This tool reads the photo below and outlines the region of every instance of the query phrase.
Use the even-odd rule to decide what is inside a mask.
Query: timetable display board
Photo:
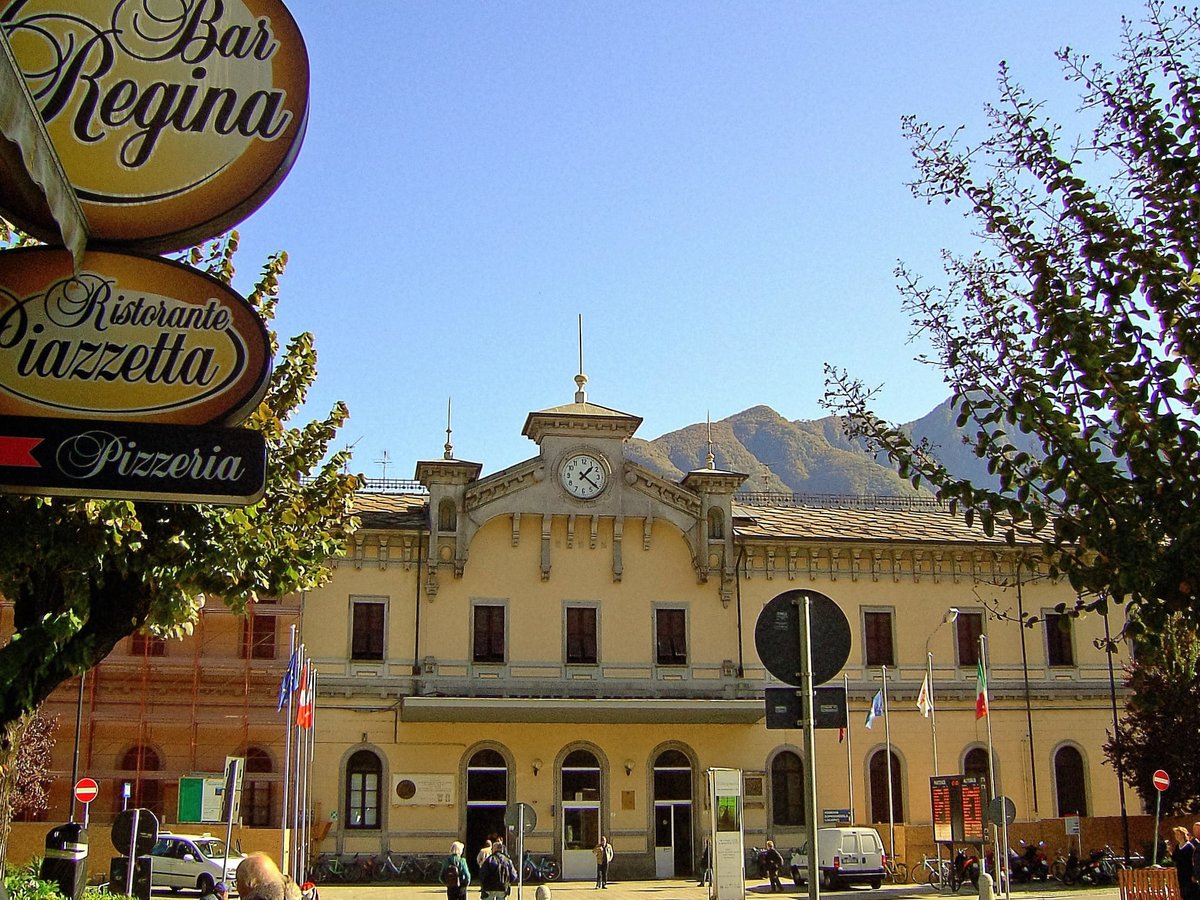
[[[965,843],[982,844],[986,838],[986,821],[985,812],[988,795],[987,779],[983,776],[967,776],[962,774],[930,777],[930,785],[934,840],[943,843]]]

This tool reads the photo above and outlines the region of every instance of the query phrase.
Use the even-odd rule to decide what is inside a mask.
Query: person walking
[[[1171,854],[1172,861],[1177,871],[1177,877],[1180,893],[1184,900],[1194,900],[1196,895],[1195,872],[1195,851],[1196,843],[1190,839],[1188,830],[1181,826],[1176,826],[1171,829],[1174,840],[1174,847]]]
[[[512,861],[505,852],[505,847],[502,841],[497,840],[492,845],[490,854],[480,868],[480,882],[482,890],[482,900],[503,900],[507,897],[511,884],[518,879],[518,874]]]
[[[228,886],[226,882],[222,881],[217,881],[208,892],[202,895],[201,900],[228,900]]]
[[[713,880],[712,861],[712,850],[710,838],[706,835],[703,839],[702,850],[700,860],[700,865],[701,875],[697,886],[711,885]]]
[[[614,855],[613,848],[605,836],[601,835],[598,844],[594,850],[597,866],[596,889],[606,889],[607,885],[609,865]]]
[[[761,856],[761,862],[769,880],[772,892],[782,892],[783,888],[780,879],[779,874],[784,862],[782,857],[776,848],[772,840],[768,840]]]
[[[464,844],[459,841],[454,841],[451,846],[449,855],[443,863],[439,873],[439,880],[447,889],[447,900],[465,900],[471,880],[470,872],[465,859],[463,858]]]

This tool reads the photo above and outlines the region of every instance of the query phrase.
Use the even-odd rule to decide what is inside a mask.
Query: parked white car
[[[877,830],[865,827],[818,828],[818,845],[819,849],[818,868],[822,887],[831,889],[843,884],[866,883],[876,890],[881,886],[884,875],[884,848]],[[807,843],[796,850],[791,857],[791,872],[796,886],[807,882],[809,865]]]
[[[235,871],[245,854],[230,850],[226,864],[226,849],[224,841],[210,835],[189,835],[160,832],[158,840],[151,851],[152,861],[152,886],[175,889],[195,888],[206,894],[217,881],[225,881],[233,892]]]

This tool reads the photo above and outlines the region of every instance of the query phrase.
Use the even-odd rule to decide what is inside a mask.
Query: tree
[[[291,425],[316,377],[316,357],[311,334],[295,336],[280,356],[276,335],[271,336],[276,362],[264,399],[243,426],[263,433],[268,449],[266,496],[250,507],[220,507],[199,504],[66,499],[0,495],[0,592],[13,603],[14,635],[0,650],[0,772],[12,770],[22,718],[63,681],[84,672],[108,654],[118,641],[144,626],[158,636],[171,637],[190,631],[204,602],[224,602],[239,613],[254,595],[275,596],[315,587],[330,578],[329,560],[342,554],[355,524],[350,507],[359,478],[344,471],[347,453],[326,454],[348,411],[340,401],[324,419]],[[230,284],[233,279],[237,232],[186,253],[187,261]],[[280,253],[267,260],[248,299],[267,322],[272,321],[287,255]],[[12,808],[8,779],[0,778],[0,864]]]
[[[1081,596],[1073,612],[1127,601],[1135,612],[1126,633],[1153,638],[1177,612],[1200,612],[1200,446],[1197,365],[1200,360],[1200,243],[1200,132],[1200,14],[1151,0],[1140,25],[1126,20],[1116,64],[1097,63],[1067,47],[1058,54],[1068,80],[1079,87],[1083,114],[1094,116],[1091,139],[1065,143],[1062,128],[1049,120],[1000,64],[999,102],[988,107],[988,135],[975,145],[961,134],[906,118],[902,124],[916,159],[915,197],[965,205],[977,227],[981,248],[967,256],[943,252],[945,283],[931,287],[902,264],[896,271],[905,310],[935,352],[919,359],[943,369],[962,426],[975,431],[973,450],[999,478],[998,489],[985,489],[950,475],[928,447],[871,412],[874,390],[827,364],[825,405],[846,416],[853,433],[886,452],[915,486],[925,480],[948,505],[988,532],[1035,541],[1055,574],[1064,573]],[[1031,437],[1043,452],[1022,451],[1019,432]]]
[[[1200,638],[1194,624],[1179,614],[1171,618],[1159,644],[1139,652],[1125,669],[1125,685],[1129,693],[1125,711],[1116,736],[1111,735],[1103,748],[1107,760],[1125,774],[1126,781],[1136,789],[1147,809],[1154,809],[1157,791],[1152,782],[1153,771],[1162,768],[1170,774],[1170,787],[1162,793],[1162,812],[1169,814],[1190,812],[1200,796],[1200,760],[1195,752],[1195,743],[1181,736],[1200,734],[1200,710],[1191,700],[1200,689]]]
[[[46,716],[39,709],[25,716],[26,721],[16,756],[13,812],[16,816],[25,813],[36,813],[47,809],[51,779],[48,774],[58,721],[58,716]]]

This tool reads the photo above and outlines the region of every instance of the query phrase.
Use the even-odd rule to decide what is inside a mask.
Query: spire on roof
[[[711,470],[715,468],[715,456],[713,450],[713,445],[711,429],[711,413],[707,411],[706,415],[707,437],[707,444],[706,467]]]
[[[579,372],[574,378],[577,388],[575,394],[575,403],[586,403],[586,397],[585,386],[588,380],[583,371],[583,341],[582,314],[578,314],[578,321]]]
[[[447,408],[447,426],[446,431],[447,439],[444,448],[444,459],[449,460],[453,459],[453,447],[451,439],[452,435],[451,418],[451,398],[448,397]]]

